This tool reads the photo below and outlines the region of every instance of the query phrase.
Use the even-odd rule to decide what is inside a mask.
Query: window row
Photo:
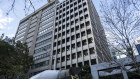
[[[66,10],[70,9],[70,13],[71,13],[77,10],[82,8],[82,6],[85,7],[86,6],[86,2],[82,4],[77,6],[76,4],[73,10],[72,8],[73,6],[73,4],[70,4],[70,8],[69,6],[65,6],[67,7],[62,9],[64,10],[59,10],[59,13],[57,10],[56,15],[58,15],[66,11]]]
[[[33,60],[39,60],[44,58],[50,56],[50,53],[51,51],[48,52],[34,57]]]
[[[51,26],[37,33],[40,34],[41,34],[48,31],[54,27],[52,26]]]
[[[70,55],[66,55],[66,57],[64,56],[61,57],[61,62],[69,61],[70,59]],[[95,48],[90,48],[89,51],[90,55],[93,54],[95,54],[94,49]],[[82,52],[80,51],[78,52],[77,53],[77,58],[83,57],[82,56]],[[87,50],[83,50],[83,56],[87,56],[88,54],[88,50],[86,49]],[[72,59],[76,59],[76,53],[73,53],[71,56]],[[60,58],[57,58],[57,63],[60,63]]]
[[[22,29],[17,31],[19,32],[16,34],[21,34],[22,33],[27,29],[25,28]]]
[[[34,52],[35,54],[38,53],[45,51],[46,51],[51,48],[51,44],[46,46],[45,46],[35,50]]]
[[[31,31],[33,32],[28,33],[27,38],[34,36],[35,31]]]
[[[93,38],[88,38],[88,42],[87,40],[82,40],[82,42],[78,42],[75,44],[76,43],[72,44],[71,45],[71,49],[73,49],[83,46],[88,44],[86,43],[90,44],[93,43]],[[63,40],[61,41],[59,41],[56,43],[55,41],[54,46],[54,47],[58,46],[59,44],[60,46],[62,41],[62,45],[63,44],[65,44],[65,39],[61,39]],[[65,47],[63,47],[62,52],[69,51],[70,49],[70,45],[66,47],[66,49],[65,51]],[[67,38],[66,42],[67,42],[71,39]],[[76,44],[77,44],[77,45],[76,46]]]
[[[79,22],[84,20],[84,17],[82,16],[79,19],[77,18],[77,19],[75,19],[75,21],[72,21],[70,23],[66,23],[66,25],[63,24],[62,26],[59,26],[58,30],[60,31],[61,29],[65,29],[66,27],[73,26],[75,22],[75,24],[79,23]],[[65,19],[63,19],[63,22],[60,21],[55,23],[56,26],[59,24],[63,23],[65,21]],[[85,23],[86,24],[86,26],[89,26],[90,23],[89,23],[89,21],[88,21]],[[88,15],[85,15],[85,19],[87,19],[88,18]],[[55,32],[57,32],[57,29],[55,29]],[[81,24],[82,25],[82,24]],[[61,28],[62,27],[62,28]]]
[[[37,22],[37,18],[33,20],[32,19],[31,24],[33,24]]]
[[[49,60],[48,60],[41,62],[34,65],[33,68],[38,68],[44,66],[49,65]]]
[[[22,37],[18,38],[16,36],[16,41],[20,41],[18,40],[22,41],[24,37],[23,35]]]
[[[21,27],[29,23],[27,22],[30,20],[26,20],[26,21],[20,23],[20,25]]]
[[[70,30],[67,30],[65,34],[65,31],[61,33],[58,33],[58,35],[55,35],[54,38],[55,39],[59,38],[66,35],[66,34],[70,34]],[[80,38],[80,33],[77,33],[76,36],[75,35],[71,36],[71,40],[72,38],[74,41],[75,38],[77,38],[75,39]],[[81,37],[85,36],[86,34],[86,32],[84,31],[81,32]],[[91,34],[91,29],[88,29],[87,31],[87,35]],[[72,34],[74,32],[74,28],[72,28],[71,31]]]
[[[46,15],[47,16],[42,16],[41,21],[46,19],[47,18],[51,16],[51,18],[54,14],[54,11],[52,12],[51,13]]]
[[[50,39],[47,39],[36,44],[35,47],[38,47],[47,43],[51,42],[52,38],[48,38]]]
[[[68,21],[70,19],[74,19],[73,18],[78,16],[79,15],[83,14],[83,13],[87,12],[87,8],[83,8],[85,9],[79,11],[79,12],[74,13],[70,15],[70,18],[68,17],[67,16],[66,21]],[[69,10],[71,11],[66,11],[68,12],[64,13],[63,14],[56,17],[56,20],[60,19],[66,16],[67,15],[68,15],[73,12],[70,12],[74,10]]]
[[[43,39],[51,35],[52,35],[52,31],[50,32],[49,32],[37,38],[36,41],[42,40]]]
[[[28,23],[27,23],[22,26],[20,25],[18,30],[19,30],[23,29],[27,27]]]
[[[25,31],[21,33],[16,36],[18,38],[24,35],[25,33]]]
[[[42,25],[45,23],[48,23],[52,20],[54,20],[54,16],[52,16],[44,20],[39,24]]]
[[[52,6],[48,8],[43,10],[42,15],[42,16],[47,14],[47,13],[52,11],[56,8],[53,6]]]
[[[40,26],[39,30],[41,30],[41,29],[46,27],[54,23],[54,21],[51,21],[46,24],[42,24],[44,25],[40,24]]]
[[[72,5],[74,4],[74,5],[77,5],[77,3],[80,3],[85,0],[84,0],[81,1],[81,0],[78,0],[78,2],[76,0],[71,0],[70,1],[68,0],[68,1],[65,1],[57,6],[57,10],[58,10],[64,7],[70,5],[72,7]],[[74,2],[73,4],[70,3]],[[75,2],[74,1],[75,1]]]

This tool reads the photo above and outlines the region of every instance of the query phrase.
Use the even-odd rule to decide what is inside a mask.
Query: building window
[[[66,19],[68,22],[69,18],[69,17],[67,17]]]
[[[84,23],[79,25],[81,26],[80,27],[81,29],[84,28]]]
[[[75,12],[77,9],[77,7],[75,7],[74,10]]]
[[[91,61],[91,65],[97,64],[96,63],[96,59],[92,59]]]
[[[67,55],[66,59],[68,60],[66,61],[70,60],[70,55]]]
[[[55,34],[54,39],[57,39],[57,35],[56,36]]]
[[[65,39],[63,39],[62,42],[63,45],[65,43]]]
[[[86,6],[86,2],[82,4],[84,5],[82,6]]]
[[[83,47],[85,45],[87,45],[87,44],[86,40],[83,40],[82,43]]]
[[[81,47],[81,43],[79,41],[77,44],[77,47]]]
[[[78,53],[77,51],[78,58],[82,57],[82,54],[80,50]]]
[[[61,15],[60,14],[59,19],[61,19]],[[61,24],[60,22],[59,24]]]
[[[80,9],[82,6],[83,5],[79,5],[78,8]]]
[[[79,26],[80,25],[76,26],[76,30],[79,30]]]
[[[75,59],[76,58],[76,54],[74,52],[72,55],[72,59]]]
[[[77,5],[77,2],[75,2],[74,5]]]
[[[76,34],[76,38],[80,38],[80,34],[78,34],[80,33]]]
[[[83,21],[83,17],[84,16],[80,17],[80,21]]]
[[[78,0],[78,3],[82,2],[80,1],[82,0]]]
[[[58,38],[61,37],[61,32],[59,35],[58,33]]]
[[[60,32],[61,28],[60,26],[58,30],[59,30]]]
[[[64,12],[63,17],[65,17],[65,13]],[[64,8],[63,10],[65,10]]]
[[[88,14],[87,14],[84,16],[86,20],[88,18]]]
[[[73,15],[71,15],[71,20],[73,17]],[[75,22],[71,23],[72,26],[73,23]]]
[[[75,35],[73,35],[72,37],[71,35],[71,40],[75,40]]]
[[[75,49],[75,44],[72,44],[71,47],[73,49]]]
[[[67,34],[69,34],[69,30],[67,30]]]
[[[65,21],[65,19],[63,19],[63,24]]]
[[[78,67],[82,67],[82,62],[80,62],[79,64],[78,62]]]
[[[67,42],[71,41],[70,40],[69,36],[67,39]]]
[[[62,36],[65,36],[65,32],[62,32]]]
[[[60,54],[60,49],[58,49],[57,52],[57,54]]]
[[[68,0],[66,4],[67,4],[68,6],[69,2]]]
[[[63,55],[62,60],[63,63],[65,61],[65,57]]]
[[[55,29],[55,32],[57,32],[57,29]]]
[[[87,8],[85,8],[84,11],[85,13],[87,10]]]
[[[86,26],[89,26],[90,24],[90,22],[88,20],[86,23]]]
[[[71,9],[70,12],[71,14],[73,11],[73,9]]]
[[[56,45],[56,41],[54,44],[54,48]]]
[[[71,32],[74,32],[74,28],[73,29],[72,27]]]
[[[77,20],[76,18],[75,23],[78,23],[78,19]]]
[[[69,27],[69,23],[67,23],[66,26]]]
[[[62,50],[62,52],[65,52],[65,47],[63,47]]]
[[[58,41],[58,45],[62,44],[61,43],[61,41]]]
[[[69,11],[67,11],[66,14],[69,15]]]
[[[91,43],[93,43],[93,38],[89,38],[88,41],[89,45]]]
[[[81,31],[81,35],[82,37],[86,35],[84,30],[82,33]]]
[[[79,15],[83,14],[82,13],[82,9],[80,12],[79,10]]]
[[[60,58],[57,58],[57,63],[60,63]]]
[[[70,46],[66,46],[68,47],[66,48],[68,52],[70,50]]]
[[[86,56],[88,55],[88,50],[83,50],[83,55]]]
[[[54,50],[53,53],[54,56],[56,54],[56,50]]]
[[[91,34],[91,29],[88,29],[87,32],[87,34]]]
[[[94,54],[95,52],[94,53],[94,48],[90,48],[89,50],[90,54]]]
[[[65,29],[65,25],[64,26],[63,24],[62,29]]]
[[[78,13],[75,13],[75,17],[79,16],[78,15]]]

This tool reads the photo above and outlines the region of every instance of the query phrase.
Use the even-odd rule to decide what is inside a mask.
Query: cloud
[[[0,10],[0,30],[2,30],[3,29],[7,27],[5,26],[9,23],[13,21],[13,18],[6,16],[8,17],[4,17],[3,14],[2,10]]]

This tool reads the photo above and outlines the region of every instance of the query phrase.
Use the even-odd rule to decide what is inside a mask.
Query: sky
[[[12,3],[13,2],[9,2],[12,0],[0,0],[0,6],[1,4],[0,9],[0,37],[2,33],[6,34],[4,35],[9,37],[11,38],[14,37],[18,27],[20,20],[24,18],[25,16],[26,18],[26,12],[25,14],[24,7],[25,7],[24,4],[24,0],[16,0],[17,2],[15,4],[14,10],[9,13],[9,15],[6,15],[6,14],[10,8]],[[32,0],[35,6],[35,9],[38,9],[39,8],[47,3],[47,0]],[[100,8],[99,5],[101,0],[93,0],[94,5],[96,8],[98,12],[100,12]],[[30,10],[28,14],[29,14],[35,10],[32,10],[34,9]],[[61,2],[65,0],[59,0]]]

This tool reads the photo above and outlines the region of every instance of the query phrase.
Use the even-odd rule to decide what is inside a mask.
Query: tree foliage
[[[29,51],[26,43],[24,44],[23,44],[19,41],[15,43],[12,45],[11,45],[8,43],[2,40],[0,42],[0,76],[9,77],[11,78],[9,79],[16,79],[17,76],[24,76],[28,77],[27,73],[29,72],[30,67],[33,63],[32,56],[29,56]]]
[[[90,66],[86,65],[84,66],[82,66],[82,70],[80,74],[79,75],[81,79],[92,79],[91,70],[90,71]]]

